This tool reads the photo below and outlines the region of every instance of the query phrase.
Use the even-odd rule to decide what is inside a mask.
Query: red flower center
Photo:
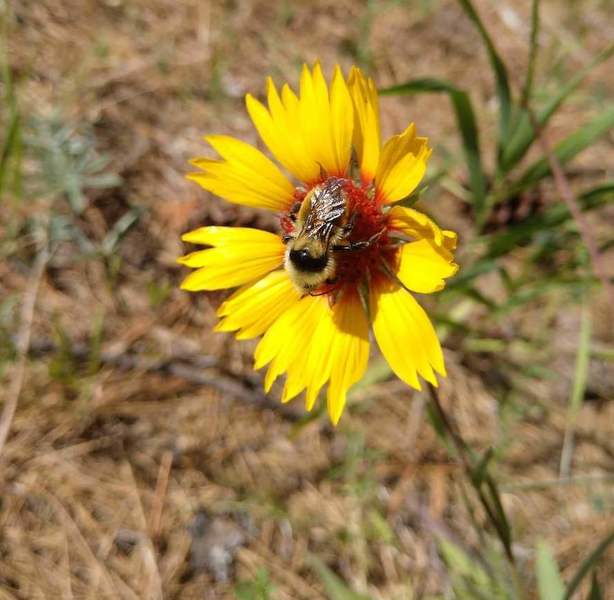
[[[382,271],[382,262],[394,267],[397,246],[392,245],[388,233],[388,217],[375,197],[375,192],[372,185],[366,186],[356,183],[350,179],[342,179],[342,186],[337,185],[335,189],[339,189],[345,208],[343,215],[334,219],[331,229],[312,230],[305,226],[310,211],[317,211],[318,217],[322,214],[316,209],[317,193],[324,189],[333,181],[338,182],[339,178],[328,177],[317,182],[308,189],[300,188],[295,189],[295,204],[289,212],[281,216],[281,228],[290,244],[297,244],[303,237],[315,237],[324,244],[334,266],[332,274],[310,294],[334,294],[347,286],[355,286]],[[321,231],[325,231],[324,238],[320,237]]]

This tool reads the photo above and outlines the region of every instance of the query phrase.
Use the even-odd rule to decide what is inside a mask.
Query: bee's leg
[[[354,242],[351,242],[345,245],[333,246],[335,251],[349,252],[353,252],[363,250],[369,247],[381,237],[385,230],[383,227],[382,229],[372,236],[366,240]]]
[[[357,213],[352,213],[349,218],[348,222],[342,227],[342,238],[346,238],[350,235],[353,230],[356,221],[357,215]]]

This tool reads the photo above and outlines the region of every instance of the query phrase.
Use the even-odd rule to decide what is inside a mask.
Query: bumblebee
[[[337,260],[337,254],[341,252],[350,252],[365,249],[380,235],[378,234],[365,241],[349,241],[354,225],[356,215],[351,213],[344,179],[330,177],[309,191],[302,202],[296,206],[289,216],[293,224],[293,230],[283,238],[286,244],[285,261],[285,269],[298,291],[303,294],[314,294],[322,285],[335,283]]]

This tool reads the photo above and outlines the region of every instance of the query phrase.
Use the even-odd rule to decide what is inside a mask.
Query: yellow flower
[[[286,83],[279,92],[270,77],[267,82],[267,107],[248,93],[246,100],[247,110],[263,142],[284,171],[253,146],[231,137],[218,135],[205,138],[221,158],[192,160],[199,171],[188,176],[207,190],[233,203],[275,211],[280,214],[280,234],[240,227],[203,227],[182,236],[184,241],[210,247],[181,257],[178,262],[195,269],[182,283],[183,290],[196,291],[240,287],[219,307],[217,331],[233,331],[239,340],[263,336],[255,349],[255,369],[267,366],[264,389],[268,391],[277,377],[286,374],[282,397],[283,403],[306,391],[306,409],[311,410],[321,389],[327,384],[327,406],[332,423],[337,423],[343,410],[348,389],[363,376],[368,362],[370,326],[381,351],[398,378],[420,390],[420,377],[437,386],[436,373],[445,377],[443,353],[428,315],[409,292],[430,293],[443,289],[446,279],[458,270],[453,258],[457,234],[439,228],[429,217],[415,210],[394,204],[414,192],[423,177],[431,150],[425,138],[417,136],[413,124],[381,146],[377,90],[373,82],[353,67],[347,82],[338,66],[328,86],[319,64],[302,69],[298,96]]]

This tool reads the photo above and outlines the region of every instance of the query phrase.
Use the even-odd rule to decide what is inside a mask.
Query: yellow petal
[[[339,170],[337,166],[335,145],[332,135],[332,117],[328,89],[319,63],[316,63],[312,72],[305,63],[301,72],[300,82],[299,113],[305,141],[310,157],[329,174],[340,175],[345,174],[345,169]]]
[[[203,171],[189,174],[188,178],[193,180],[207,190],[233,203],[279,211],[287,211],[292,202],[294,188],[273,162],[258,150],[246,143],[228,136],[209,136],[205,138],[224,160],[217,160],[198,158],[190,162]]]
[[[197,251],[176,259],[180,264],[197,269],[182,281],[181,288],[189,291],[212,290],[233,287],[254,281],[280,266],[283,261],[285,247],[279,236],[268,232],[248,228],[220,227],[203,227],[183,235],[182,239],[187,242],[214,246],[213,248]]]
[[[358,68],[352,67],[348,81],[348,85],[353,102],[355,119],[353,137],[353,142],[356,150],[359,163],[362,182],[366,185],[372,181],[375,176],[379,160],[381,143],[378,98],[376,87],[372,79],[366,79]]]
[[[239,289],[220,306],[217,313],[221,320],[215,327],[216,331],[239,331],[235,334],[237,339],[249,339],[263,334],[275,321],[279,316],[298,301],[300,297],[284,270],[271,272],[265,277],[248,286]]]
[[[331,84],[330,102],[332,143],[335,150],[334,161],[335,159],[334,167],[330,172],[335,175],[344,175],[348,168],[350,162],[354,121],[352,100],[347,86],[340,68],[337,64],[335,68]]]
[[[256,348],[254,355],[255,361],[254,368],[259,369],[270,363],[265,380],[265,390],[268,391],[276,377],[287,371],[289,367],[296,360],[303,361],[308,350],[307,345],[313,332],[322,316],[327,310],[325,297],[317,297],[307,296],[302,298],[282,314],[266,332]]]
[[[337,424],[344,408],[348,389],[362,377],[367,366],[369,349],[367,316],[356,291],[349,290],[340,297],[331,309],[328,305],[328,300],[324,298],[320,310],[317,326],[310,334],[304,345],[302,360],[296,360],[288,365],[286,382],[281,400],[287,401],[306,388],[306,409],[312,410],[320,390],[328,380],[327,404],[329,416],[333,424]]]
[[[357,293],[354,291],[343,296],[335,305],[333,311],[334,330],[328,346],[332,364],[330,379],[327,395],[327,406],[329,415],[333,424],[337,424],[344,408],[348,389],[363,377],[368,361],[369,349],[368,332],[369,328],[367,316]],[[323,346],[320,351],[325,351],[327,346]]]
[[[289,172],[302,181],[308,183],[314,182],[319,178],[320,168],[306,146],[303,136],[298,106],[298,100],[291,90],[285,85],[282,91],[283,102],[279,97],[273,81],[269,78],[267,82],[268,94],[268,109],[250,94],[246,95],[246,106],[251,119],[264,143],[275,157]]]
[[[415,127],[412,122],[403,133],[392,137],[385,145],[381,153],[376,175],[377,198],[382,203],[393,203],[406,197],[414,191],[422,179],[426,170],[426,164],[431,152],[426,139],[415,135]]]
[[[372,283],[370,294],[370,309],[374,333],[382,353],[397,376],[411,387],[421,389],[418,374],[435,386],[437,382],[433,370],[445,376],[445,371],[442,350],[433,327],[427,315],[410,293],[400,286],[383,278]]]
[[[328,408],[331,421],[336,424],[343,410],[348,389],[362,377],[366,368],[369,350],[367,317],[356,292],[348,292],[331,308],[326,297],[304,297],[283,313],[265,333],[255,352],[255,369],[270,364],[265,379],[265,390],[269,390],[273,382],[279,375],[286,373],[286,380],[282,393],[282,401],[287,402],[306,389],[306,408],[311,411],[321,388],[330,380],[328,392]]]
[[[389,228],[397,230],[415,239],[427,239],[433,242],[436,246],[440,246],[451,252],[456,249],[457,236],[455,232],[447,230],[443,230],[431,219],[426,215],[414,209],[397,206],[394,206],[389,213]]]
[[[441,290],[445,285],[444,279],[450,277],[458,271],[458,265],[452,261],[452,256],[450,252],[443,252],[427,240],[423,239],[418,241],[404,244],[399,250],[399,260],[396,274],[400,281],[409,289],[415,292],[427,294]]]
[[[283,85],[281,99],[270,77],[267,96],[268,109],[250,95],[245,98],[249,114],[265,144],[284,167],[303,182],[311,184],[319,180],[322,169],[331,175],[344,176],[349,166],[354,122],[352,101],[340,68],[336,66],[329,90],[320,65],[316,63],[312,70],[304,64],[300,79],[300,94],[298,98],[287,85]]]

